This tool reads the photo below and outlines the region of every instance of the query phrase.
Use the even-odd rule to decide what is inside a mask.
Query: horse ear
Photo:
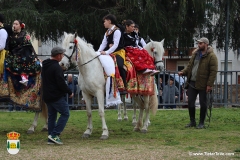
[[[68,36],[67,35],[66,31],[65,33],[64,31],[64,37]]]
[[[164,39],[159,43],[163,43],[161,44],[164,45],[164,40],[166,39]]]
[[[151,40],[150,38],[150,42],[154,42]]]
[[[74,35],[76,39],[77,35],[78,36],[76,31]]]

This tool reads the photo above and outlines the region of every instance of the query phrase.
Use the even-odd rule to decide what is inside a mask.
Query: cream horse
[[[153,41],[152,40],[143,48],[147,50],[150,55],[154,58],[156,67],[158,70],[162,71],[164,70],[164,66],[162,58],[164,53],[165,52],[163,47],[164,43],[164,38],[161,42]],[[123,104],[118,107],[118,120],[121,121],[122,119],[121,108],[123,108],[123,112],[124,120],[128,120],[127,112],[125,102],[125,97],[122,97]],[[133,102],[133,111],[132,124],[135,126],[137,123],[136,112],[137,104],[134,100]],[[148,124],[150,124],[150,120],[148,118]]]

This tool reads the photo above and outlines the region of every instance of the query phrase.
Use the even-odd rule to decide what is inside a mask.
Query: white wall
[[[56,46],[62,46],[62,42],[60,41],[57,43],[52,41],[48,41],[43,43],[40,41],[38,43],[38,55],[40,59],[44,60],[48,58],[50,58],[51,53],[51,49]]]
[[[237,54],[234,54],[234,51],[231,49],[229,49],[228,52],[228,71],[239,71],[237,74],[240,75],[240,62],[240,58],[237,59]],[[216,55],[218,59],[218,70],[220,71],[224,71],[225,59],[225,50],[220,50],[216,49],[216,42],[214,42],[212,46]],[[236,72],[232,72],[232,74],[230,73],[228,73],[228,83],[231,84],[236,84],[236,78],[237,78]],[[217,81],[218,83],[222,82],[223,84],[224,80],[224,75],[220,75],[219,72],[217,76]]]

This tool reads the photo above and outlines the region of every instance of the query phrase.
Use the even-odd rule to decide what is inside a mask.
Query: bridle
[[[65,55],[68,59],[70,64],[72,61],[71,60],[74,53],[76,50],[76,59],[77,61],[77,56],[78,52],[77,54],[78,50],[77,44],[76,35],[75,38],[74,42],[70,42],[70,43],[74,43],[73,50],[70,56],[69,56],[64,53],[64,57]],[[102,54],[95,56],[94,58],[80,65],[79,67],[83,66],[87,64],[100,56]],[[77,67],[76,65],[75,69]]]
[[[156,57],[155,59],[155,55],[158,53],[155,51],[154,50],[155,48],[152,43],[151,52],[153,53],[154,63],[155,65],[160,62],[164,63],[163,62],[163,60],[155,61]]]
[[[73,50],[70,56],[68,56],[68,55],[64,53],[64,56],[68,58],[69,62],[70,63],[71,63],[71,59],[74,53],[77,49],[77,44],[73,42],[69,42],[72,43],[74,43]]]

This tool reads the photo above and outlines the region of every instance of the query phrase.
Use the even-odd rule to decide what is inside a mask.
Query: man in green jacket
[[[186,88],[188,88],[188,107],[190,119],[190,123],[185,126],[188,127],[196,127],[195,112],[195,103],[197,95],[199,94],[200,104],[201,108],[200,109],[200,119],[199,124],[196,128],[201,129],[205,128],[204,123],[207,111],[207,92],[209,92],[212,90],[218,69],[218,61],[216,56],[213,51],[213,48],[209,46],[209,40],[204,37],[198,40],[198,49],[194,50],[191,58],[186,68],[185,68],[177,74],[181,75],[179,76],[183,75],[187,76],[187,84]]]

